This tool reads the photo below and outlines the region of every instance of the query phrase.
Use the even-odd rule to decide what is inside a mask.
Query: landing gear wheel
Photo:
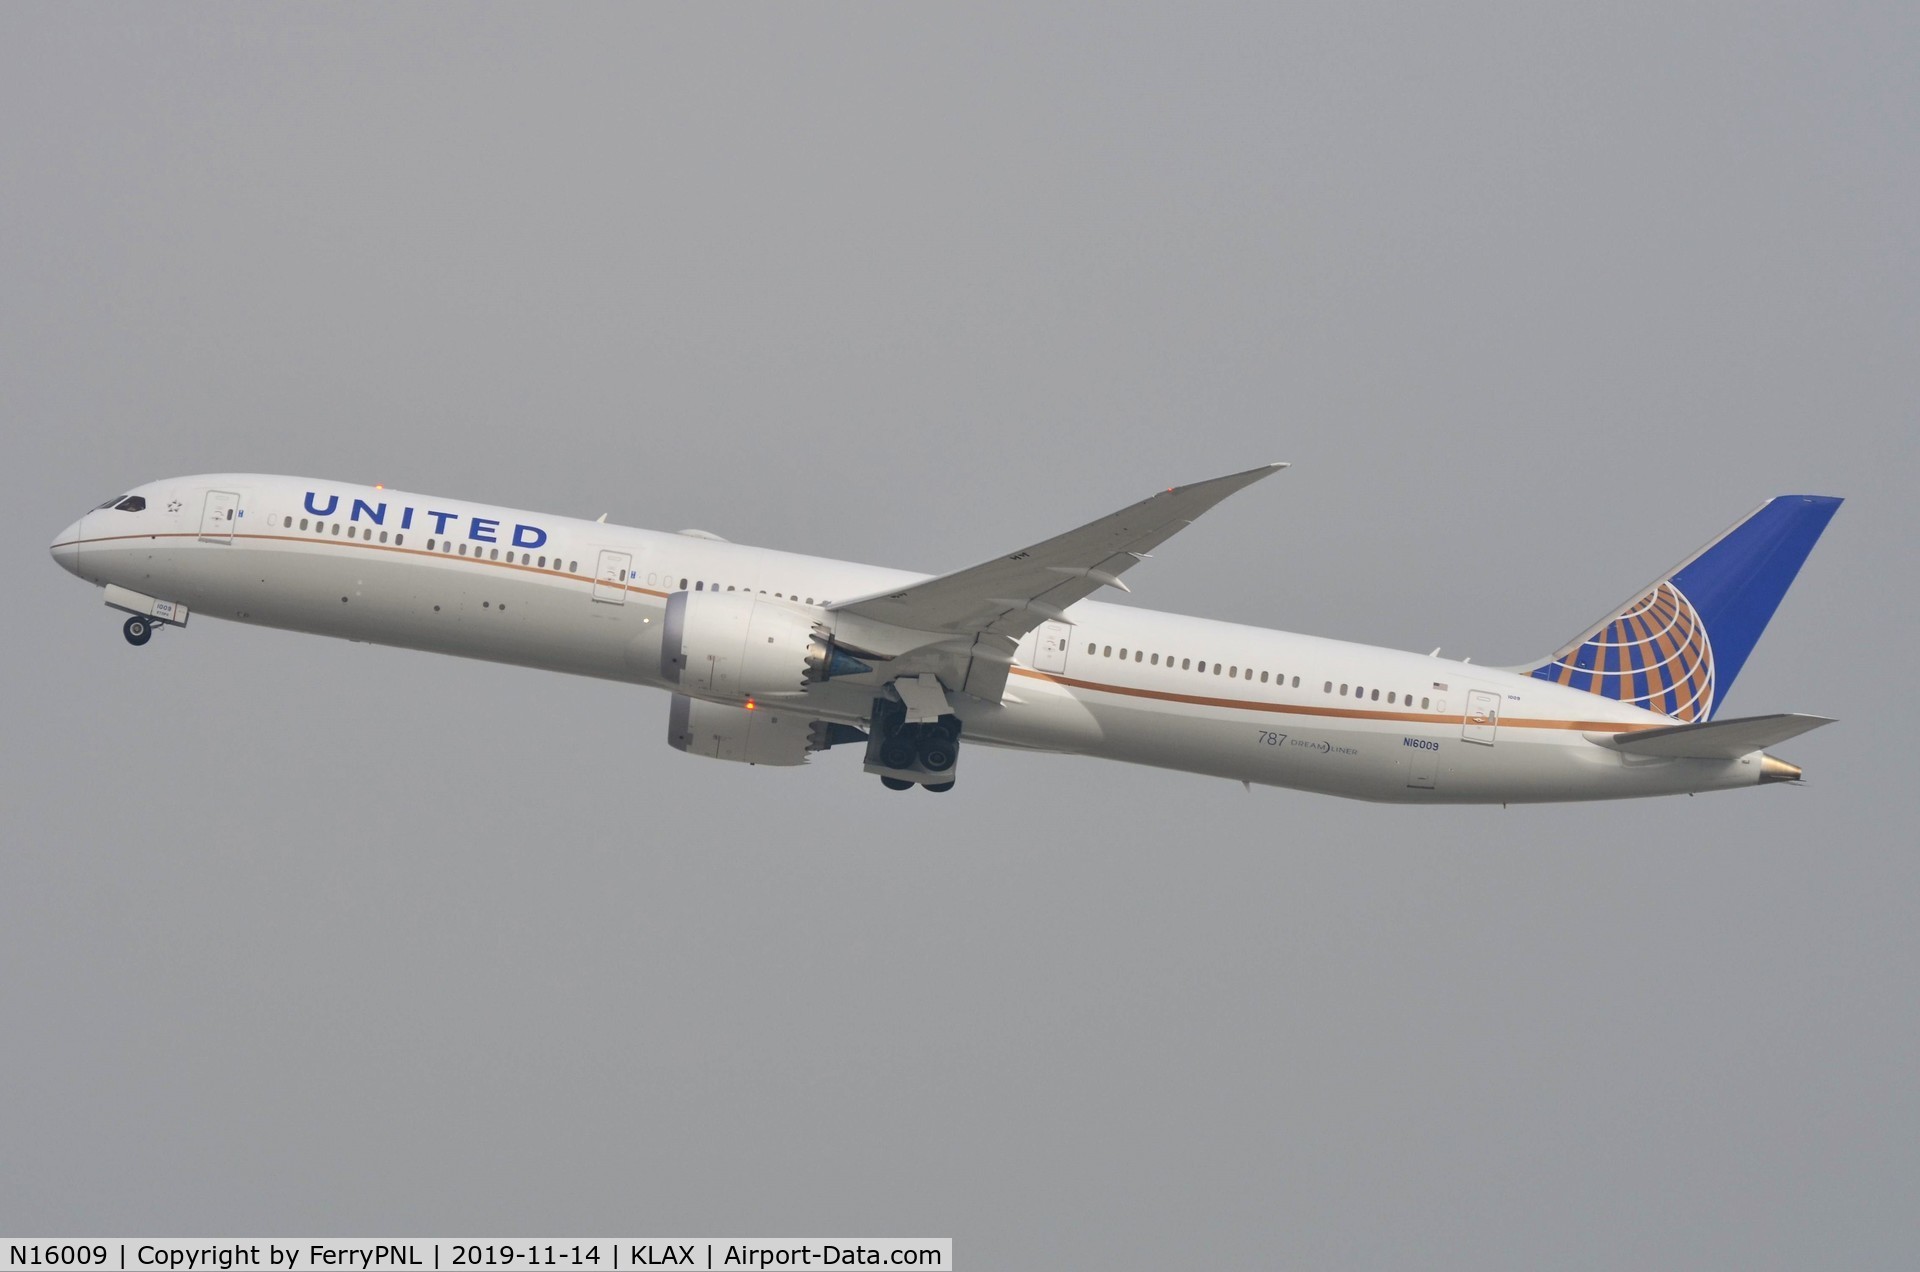
[[[945,782],[936,784],[931,783],[925,784],[923,788],[929,792],[942,793],[952,790],[956,782],[951,780]]]
[[[897,791],[903,791],[909,789],[916,784],[910,780],[883,775],[880,780],[887,789]]]
[[[151,639],[152,627],[148,619],[137,615],[128,618],[123,628],[125,639],[134,646],[144,645]]]
[[[885,742],[880,751],[880,762],[885,767],[897,769],[909,769],[913,767],[915,756],[915,746],[911,739],[896,734]]]
[[[942,730],[928,730],[920,739],[917,748],[917,754],[921,765],[930,772],[938,773],[950,770],[956,762],[957,752],[952,738]]]

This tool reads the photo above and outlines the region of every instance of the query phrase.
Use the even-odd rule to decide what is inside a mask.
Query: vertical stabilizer
[[[1532,676],[1646,708],[1688,723],[1711,719],[1812,548],[1842,501],[1838,497],[1776,496],[1545,661],[1520,668]]]

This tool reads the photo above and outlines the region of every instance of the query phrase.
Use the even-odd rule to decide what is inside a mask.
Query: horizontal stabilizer
[[[1677,758],[1734,759],[1761,750],[1834,721],[1830,718],[1812,715],[1783,713],[1613,734],[1587,734],[1592,741],[1632,754]]]

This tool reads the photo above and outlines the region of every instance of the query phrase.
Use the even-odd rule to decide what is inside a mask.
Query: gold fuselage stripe
[[[1186,694],[1087,680],[1015,666],[1010,669],[1011,674],[1092,692],[1224,709],[1326,718],[1433,724],[1451,718],[1430,713],[1365,710]],[[378,551],[510,570],[540,576],[622,587],[627,592],[665,599],[670,593],[628,584],[615,584],[592,576],[470,556],[463,557],[425,549],[349,540],[292,535],[235,532],[230,539],[251,539]],[[1498,727],[1617,733],[1667,727],[1657,722],[1637,723],[1502,717]],[[96,537],[59,543],[54,548],[143,539],[180,538],[199,540],[202,536],[192,531]]]

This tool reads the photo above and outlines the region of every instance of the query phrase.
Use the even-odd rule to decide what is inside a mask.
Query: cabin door
[[[624,604],[632,559],[630,554],[611,550],[602,550],[599,555],[592,597],[593,601],[619,605]]]
[[[1494,744],[1498,723],[1501,699],[1497,693],[1483,690],[1468,690],[1466,697],[1466,705],[1462,735],[1464,740],[1490,746]]]
[[[211,491],[207,494],[199,536],[201,541],[209,542],[230,543],[234,530],[234,522],[241,497],[234,492]]]
[[[1064,675],[1073,626],[1065,622],[1051,621],[1042,624],[1036,631],[1035,658],[1035,669],[1043,672]]]

